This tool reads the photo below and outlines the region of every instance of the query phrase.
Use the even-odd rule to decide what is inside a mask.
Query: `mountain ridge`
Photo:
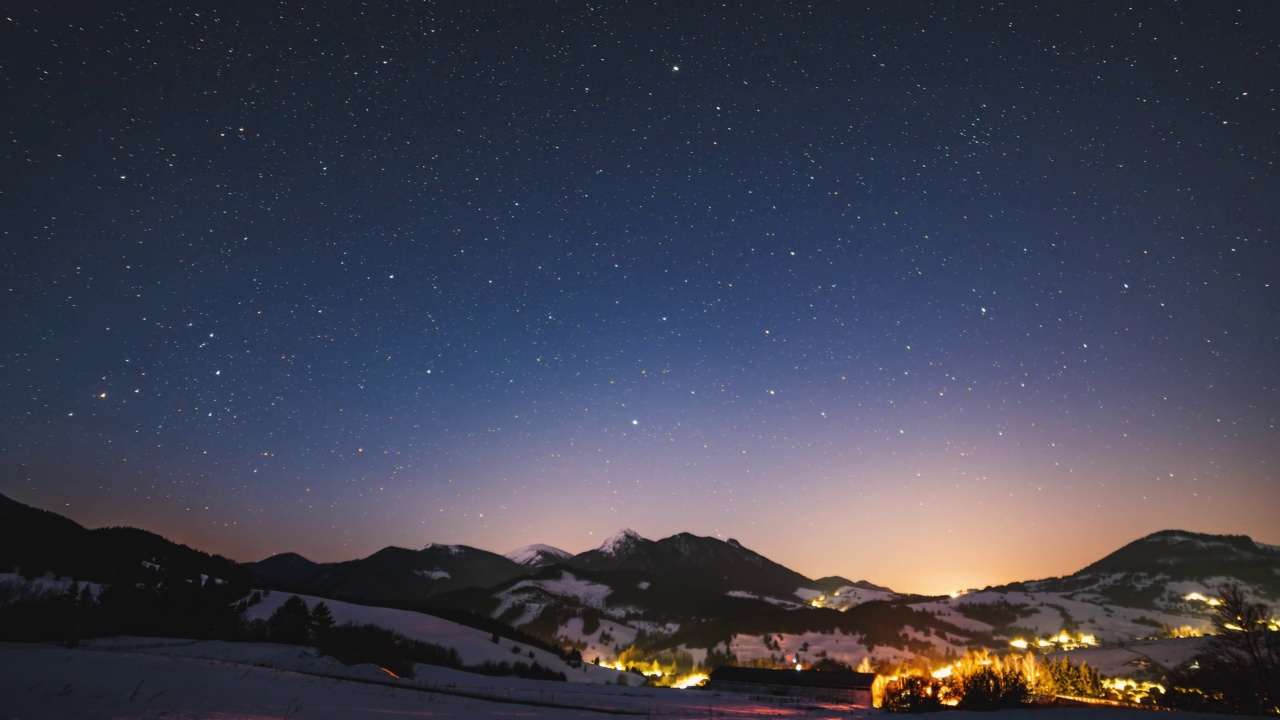
[[[0,497],[0,571],[21,567],[23,574],[47,572],[93,582],[115,582],[119,571],[169,576],[174,572],[232,578],[237,588],[260,588],[466,618],[477,625],[506,626],[546,644],[578,649],[584,656],[617,657],[626,647],[643,645],[646,652],[701,648],[745,660],[829,657],[853,665],[868,658],[895,663],[912,656],[947,657],[977,647],[998,650],[1016,642],[1058,643],[1063,636],[1113,644],[1146,639],[1170,629],[1193,633],[1209,630],[1210,601],[1221,581],[1241,582],[1249,595],[1275,603],[1280,597],[1280,549],[1244,537],[1165,529],[1132,541],[1069,576],[1026,581],[948,596],[906,595],[869,582],[837,576],[810,579],[733,540],[682,532],[654,541],[625,528],[590,550],[532,565],[470,546],[430,543],[417,550],[390,545],[366,557],[339,563],[316,563],[294,552],[240,564],[179,545],[144,530],[125,528],[86,529],[64,517]],[[526,559],[554,547],[533,545],[509,553]]]

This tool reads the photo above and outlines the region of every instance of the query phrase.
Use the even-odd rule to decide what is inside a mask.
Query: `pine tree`
[[[272,641],[292,644],[303,644],[307,642],[310,619],[310,612],[306,602],[296,595],[292,595],[279,607],[272,614],[267,621],[267,625]]]
[[[324,637],[334,625],[335,621],[329,608],[325,602],[319,601],[311,610],[309,620],[309,628],[312,638],[317,641]]]

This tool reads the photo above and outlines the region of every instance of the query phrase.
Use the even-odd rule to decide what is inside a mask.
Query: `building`
[[[726,666],[722,666],[711,673],[706,689],[714,691],[792,697],[816,701],[848,704],[864,708],[871,708],[871,690],[876,674],[845,671],[780,670]]]

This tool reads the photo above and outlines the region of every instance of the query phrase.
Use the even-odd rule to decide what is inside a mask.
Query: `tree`
[[[888,712],[913,714],[938,711],[943,709],[941,698],[943,691],[943,684],[935,678],[914,675],[889,680],[884,691],[882,707]]]
[[[1084,663],[1075,664],[1065,657],[1055,659],[1046,659],[1041,663],[1036,692],[1048,695],[1062,695],[1074,697],[1105,697],[1106,691],[1098,671]]]
[[[1219,588],[1220,601],[1213,608],[1212,622],[1214,634],[1192,666],[1173,671],[1167,680],[1171,688],[1165,703],[1184,709],[1253,714],[1280,715],[1280,634],[1271,618],[1270,608],[1264,604],[1251,602],[1239,583],[1228,583]]]
[[[319,601],[311,610],[308,624],[308,628],[313,639],[318,640],[333,628],[335,621],[329,608],[325,602]]]
[[[1020,669],[1014,666],[1000,666],[993,665],[980,665],[969,672],[957,678],[960,697],[958,708],[962,710],[986,711],[1017,708],[1026,704],[1028,700],[1029,690],[1025,676]]]
[[[272,641],[294,644],[303,644],[307,642],[310,619],[310,612],[306,603],[298,595],[292,595],[280,606],[274,611],[267,621],[267,625]]]
[[[1246,593],[1238,583],[1228,583],[1219,588],[1220,600],[1211,619],[1215,632],[1206,653],[1206,661],[1248,679],[1246,692],[1249,697],[1241,697],[1236,700],[1252,706],[1259,711],[1280,714],[1280,651],[1280,631],[1271,628],[1271,610],[1266,604],[1250,602]]]

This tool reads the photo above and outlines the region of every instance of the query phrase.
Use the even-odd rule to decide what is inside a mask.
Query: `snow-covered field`
[[[1080,649],[1064,653],[1051,653],[1047,657],[1055,658],[1066,656],[1074,662],[1085,662],[1099,671],[1103,677],[1130,678],[1150,673],[1158,675],[1165,670],[1188,664],[1203,648],[1209,638],[1184,638],[1129,642],[1122,645]]]
[[[489,677],[418,664],[414,679],[397,680],[372,665],[346,667],[305,648],[259,643],[200,642],[143,638],[103,639],[74,650],[45,645],[0,644],[0,712],[6,720],[77,718],[293,718],[304,719],[389,718],[580,718],[622,716],[685,718],[766,716],[800,718],[850,717],[849,708],[808,706],[705,691],[589,685]]]
[[[115,719],[242,719],[357,720],[364,718],[596,718],[631,716],[673,718],[745,717],[820,718],[864,718],[882,713],[845,707],[796,704],[702,690],[670,690],[575,684],[488,677],[419,665],[414,680],[395,680],[372,665],[346,667],[303,648],[256,643],[240,644],[145,638],[118,638],[97,641],[79,649],[0,643],[0,712],[6,720]],[[1150,712],[1107,708],[1012,711],[995,714],[950,712],[932,716],[937,720],[1149,720]],[[1182,714],[1183,720],[1207,720],[1226,716]]]
[[[322,601],[328,605],[336,623],[373,624],[402,634],[407,637],[455,649],[464,664],[476,665],[486,662],[535,662],[554,671],[564,672],[571,682],[588,683],[615,683],[619,671],[590,664],[574,669],[557,655],[504,638],[494,644],[489,633],[429,615],[410,611],[359,605],[310,596],[300,595],[310,608]],[[246,620],[266,619],[291,596],[287,593],[274,592],[247,610]]]
[[[968,593],[959,597],[914,603],[910,607],[931,613],[963,629],[991,631],[991,625],[964,617],[957,609],[965,605],[1001,603],[1028,606],[1033,612],[1027,617],[1018,618],[1015,624],[1044,636],[1057,634],[1066,625],[1064,611],[1083,632],[1093,635],[1101,642],[1125,642],[1150,636],[1162,625],[1176,626],[1187,625],[1201,631],[1209,630],[1209,622],[1203,618],[1082,601],[1071,594],[1044,592],[1003,592],[981,591]]]

